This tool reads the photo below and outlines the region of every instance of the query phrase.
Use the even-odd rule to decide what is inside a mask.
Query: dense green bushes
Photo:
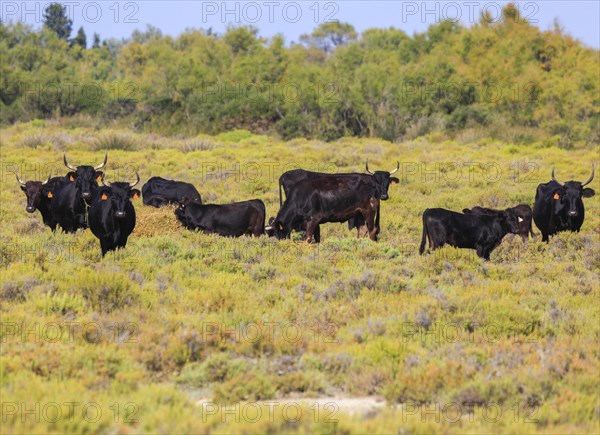
[[[158,29],[149,27],[146,32],[136,31],[128,41],[109,40],[89,50],[60,38],[47,29],[37,31],[20,24],[0,24],[1,87],[0,122],[4,124],[40,118],[56,118],[84,114],[90,127],[113,125],[172,135],[215,133],[241,128],[257,133],[273,133],[286,139],[305,137],[332,140],[345,136],[378,137],[390,140],[407,139],[435,131],[444,131],[453,137],[458,131],[473,128],[512,142],[514,130],[525,137],[557,136],[558,144],[563,148],[600,142],[598,123],[598,53],[561,32],[559,28],[543,32],[506,10],[504,20],[493,24],[483,20],[469,29],[451,22],[443,22],[411,37],[397,29],[369,29],[358,36],[351,26],[341,23],[327,23],[301,38],[305,45],[286,46],[282,36],[265,39],[252,27],[231,28],[223,35],[191,29],[176,37],[163,36]]]

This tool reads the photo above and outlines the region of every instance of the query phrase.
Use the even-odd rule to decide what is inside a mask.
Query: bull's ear
[[[73,182],[75,179],[76,173],[71,171],[66,174],[66,177],[70,180],[68,181]]]
[[[94,175],[94,177],[98,183],[101,183],[103,176],[104,178],[104,173],[101,171],[96,171]]]
[[[21,185],[20,187],[23,192],[25,192],[27,190],[26,186]]]
[[[595,195],[595,191],[593,189],[589,188],[584,188],[582,192],[582,197],[583,197],[587,198],[592,197]]]
[[[472,211],[468,208],[466,208],[461,211],[465,214],[470,214],[471,212]]]
[[[390,184],[399,184],[399,179],[395,177],[390,177]]]
[[[141,194],[139,190],[137,189],[131,189],[129,193],[129,197],[132,199],[137,199],[139,198]]]

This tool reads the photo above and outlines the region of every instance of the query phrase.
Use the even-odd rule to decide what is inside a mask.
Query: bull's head
[[[519,213],[513,208],[507,208],[507,209],[500,211],[498,216],[499,216],[501,224],[507,232],[514,234],[519,234],[519,226],[520,220]]]
[[[32,213],[40,207],[40,203],[45,195],[48,199],[52,197],[51,191],[47,189],[47,184],[50,179],[50,174],[46,181],[31,181],[23,182],[15,171],[16,178],[20,185],[22,191],[26,194],[27,199],[26,212]]]
[[[73,171],[66,174],[70,181],[75,182],[81,198],[88,202],[91,200],[93,191],[97,189],[99,181],[103,178],[104,174],[100,169],[106,165],[107,161],[107,152],[105,152],[104,160],[100,165],[94,166],[83,165],[79,166],[72,165],[68,163],[65,152],[63,157],[65,166]]]
[[[137,180],[133,183],[127,182],[113,182],[105,185],[104,178],[101,179],[103,187],[99,188],[97,192],[95,201],[99,201],[108,204],[112,207],[112,212],[115,218],[124,218],[127,214],[127,205],[131,199],[137,199],[140,195],[140,191],[132,188],[140,182],[140,176],[136,173]]]
[[[398,178],[390,176],[399,170],[399,162],[397,162],[397,168],[390,172],[384,171],[379,171],[371,172],[368,167],[368,159],[366,162],[366,172],[373,176],[377,187],[376,194],[377,198],[383,200],[389,199],[388,190],[390,184],[395,184],[399,183]]]
[[[580,212],[580,203],[582,206],[582,198],[587,198],[595,196],[595,191],[590,188],[583,188],[587,185],[590,184],[594,177],[594,166],[592,163],[592,170],[591,175],[587,181],[583,183],[575,181],[560,182],[556,178],[554,172],[554,166],[552,169],[552,181],[556,182],[561,187],[556,190],[553,196],[553,200],[555,205],[555,212],[558,213],[564,212],[569,217],[577,217]]]

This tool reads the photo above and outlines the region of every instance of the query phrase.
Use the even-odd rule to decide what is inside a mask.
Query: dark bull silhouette
[[[396,177],[389,177],[399,169],[399,162],[394,170],[390,172],[382,171],[371,172],[368,167],[368,159],[365,167],[367,174],[349,173],[344,173],[336,174],[308,171],[301,169],[290,170],[282,174],[279,179],[279,190],[280,208],[283,206],[282,189],[287,199],[290,190],[292,186],[301,181],[309,179],[315,179],[327,177],[331,178],[344,177],[350,177],[354,178],[359,177],[374,178],[377,183],[397,184],[399,181]],[[356,227],[358,231],[358,237],[365,237],[369,234],[366,224],[362,215],[359,213],[347,220],[349,231]],[[378,207],[375,220],[376,234],[380,233],[380,208]],[[269,235],[273,234],[272,225],[274,218],[270,218],[267,230]],[[320,230],[317,226],[314,235],[316,243],[320,241]],[[384,196],[379,199],[386,200],[389,198],[386,188]],[[306,230],[302,226],[293,230]]]
[[[574,181],[560,182],[555,178],[553,166],[552,171],[552,180],[544,184],[540,184],[537,188],[533,213],[533,218],[536,225],[542,234],[542,241],[549,242],[549,236],[553,235],[561,231],[568,231],[579,232],[584,220],[585,212],[582,198],[589,198],[595,196],[595,191],[590,188],[583,188],[593,181],[594,175],[594,166],[592,163],[592,170],[590,178],[584,183]]]
[[[102,178],[102,186],[97,189],[89,209],[89,226],[92,233],[99,239],[103,257],[109,251],[115,250],[121,247],[125,247],[129,236],[132,232],[136,223],[136,214],[131,199],[137,199],[140,195],[140,190],[132,188],[140,182],[140,176],[136,173],[137,181],[133,183],[125,182],[113,182],[106,185]]]
[[[52,211],[58,223],[65,232],[74,232],[80,228],[87,229],[86,213],[86,209],[98,187],[98,181],[102,179],[104,173],[98,170],[105,166],[107,162],[107,153],[105,153],[104,161],[100,165],[94,166],[83,165],[79,166],[70,165],[67,161],[66,154],[64,154],[64,164],[73,171],[67,173],[66,177],[70,182],[66,183],[58,190],[54,193],[54,197],[52,203]]]
[[[252,235],[257,237],[264,234],[266,209],[264,204],[261,200],[257,199],[220,205],[212,204],[207,204],[203,205],[192,201],[188,198],[183,198],[179,207],[175,211],[175,215],[182,225],[191,230],[198,230],[208,234],[213,233],[223,236],[234,237],[239,237],[243,235]]]
[[[16,178],[27,198],[27,204],[25,208],[28,213],[32,213],[38,210],[42,216],[44,224],[49,227],[54,231],[56,229],[57,223],[51,208],[51,202],[54,195],[54,191],[66,182],[65,177],[55,177],[51,178],[49,174],[47,181],[31,181],[23,182],[15,172]]]
[[[197,190],[193,185],[189,183],[165,179],[161,177],[151,177],[142,187],[142,193],[144,205],[152,206],[157,208],[166,205],[179,203],[185,197],[200,204],[202,203],[201,197]]]
[[[507,233],[514,233],[518,231],[518,224],[517,213],[511,208],[494,215],[485,215],[463,214],[439,208],[425,209],[423,216],[423,231],[421,244],[419,250],[420,255],[424,253],[426,241],[429,240],[429,249],[434,250],[447,244],[454,247],[476,249],[478,255],[488,261],[491,252],[498,246]]]
[[[536,234],[533,232],[532,225],[532,210],[530,206],[525,204],[520,204],[509,209],[514,210],[517,215],[518,225],[519,229],[515,234],[521,235],[523,242],[527,242],[529,233],[534,238]],[[467,208],[463,209],[463,213],[467,214],[484,215],[496,215],[503,212],[499,210],[476,206],[470,209]]]
[[[319,242],[319,224],[329,222],[345,222],[359,215],[367,227],[368,236],[373,240],[377,240],[377,228],[375,220],[381,199],[387,199],[390,180],[389,173],[384,173],[388,176],[380,176],[361,174],[349,174],[302,180],[292,186],[286,199],[277,216],[272,223],[272,229],[277,239],[288,238],[292,230],[306,229],[305,240],[309,242],[314,238],[315,242]]]

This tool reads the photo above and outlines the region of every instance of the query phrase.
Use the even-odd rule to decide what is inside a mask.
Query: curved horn
[[[366,172],[373,175],[374,173],[369,170],[368,165],[368,158],[366,161]]]
[[[139,183],[140,179],[139,175],[136,171],[136,175],[137,179],[136,182],[132,183],[129,183],[130,187],[131,188],[135,186]]]
[[[587,186],[585,185],[590,184],[594,177],[594,165],[592,162],[592,172],[590,178],[584,183],[582,183],[582,187]]]
[[[554,181],[559,184],[559,185],[564,186],[564,183],[560,182],[556,179],[554,174],[555,170],[554,165],[552,168],[552,181]]]
[[[399,170],[399,162],[397,162],[397,168],[390,172],[390,175],[393,174]]]
[[[76,171],[77,170],[77,166],[70,165],[67,161],[66,154],[66,153],[64,153],[63,158],[65,166],[72,170]]]
[[[97,166],[94,166],[94,170],[96,170],[100,169],[106,165],[107,161],[107,151],[105,151],[105,155],[103,163]]]
[[[21,180],[20,179],[16,171],[15,170],[15,175],[18,182],[23,186],[27,185],[26,184],[26,183]]]
[[[42,182],[42,185],[45,185],[50,181],[51,177],[51,171],[48,176],[48,179],[46,181]]]

